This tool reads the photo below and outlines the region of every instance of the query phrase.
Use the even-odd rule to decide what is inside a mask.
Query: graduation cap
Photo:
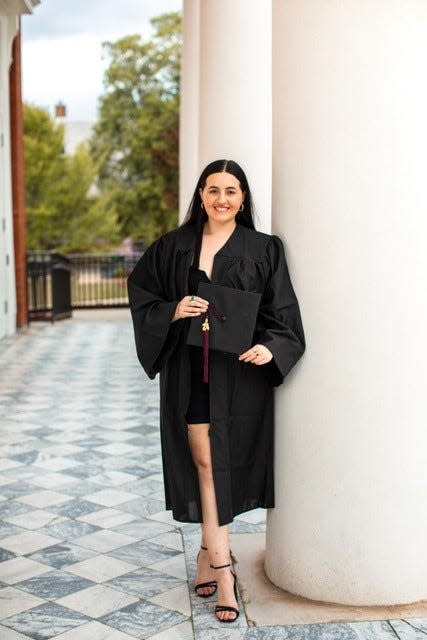
[[[196,346],[203,347],[204,369],[203,381],[208,382],[208,359],[209,349],[231,353],[241,354],[252,346],[252,341],[260,302],[262,294],[213,284],[201,281],[198,286],[197,295],[209,301],[207,312],[191,319],[187,340],[187,344]]]

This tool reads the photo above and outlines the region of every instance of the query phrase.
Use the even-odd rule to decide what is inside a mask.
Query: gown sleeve
[[[257,322],[258,343],[266,346],[273,353],[273,360],[266,365],[271,376],[273,387],[281,384],[286,376],[303,354],[305,350],[305,337],[298,302],[292,285],[287,266],[283,244],[279,236],[272,236],[266,251],[266,258],[267,280],[260,306]]]
[[[178,341],[182,324],[179,320],[172,322],[178,300],[169,301],[163,289],[162,282],[167,276],[163,279],[162,266],[166,261],[163,252],[163,242],[161,238],[147,248],[137,263],[127,279],[128,296],[133,325],[137,355],[142,366],[149,377],[153,380],[173,351]]]

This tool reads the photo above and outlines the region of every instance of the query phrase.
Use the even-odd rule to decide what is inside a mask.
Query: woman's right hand
[[[206,312],[209,302],[200,297],[196,296],[186,295],[182,299],[177,305],[174,316],[171,321],[173,322],[179,319],[189,318],[196,317]]]

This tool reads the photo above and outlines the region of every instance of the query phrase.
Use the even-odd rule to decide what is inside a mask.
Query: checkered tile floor
[[[235,624],[223,625],[213,615],[214,601],[203,601],[195,595],[192,588],[199,537],[197,525],[175,523],[164,509],[158,419],[158,381],[149,381],[136,359],[127,309],[113,321],[108,320],[108,312],[98,312],[99,320],[86,320],[83,313],[72,319],[53,324],[35,323],[24,333],[0,341],[0,640],[126,640],[149,638],[153,640],[248,640],[290,638],[297,640],[390,637],[389,628],[370,634],[362,626],[337,624],[255,628],[249,627],[240,601],[241,615]],[[266,527],[262,509],[237,517],[230,528],[233,533],[260,531]],[[427,626],[412,636],[407,628],[403,640],[427,637]]]

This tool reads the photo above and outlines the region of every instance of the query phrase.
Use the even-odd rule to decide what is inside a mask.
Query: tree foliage
[[[73,156],[65,156],[64,151],[64,127],[54,122],[48,111],[36,106],[24,104],[24,139],[27,227],[27,245],[29,249],[57,250],[64,252],[77,252],[108,249],[118,239],[118,229],[115,212],[111,209],[100,206],[100,198],[89,194],[98,170],[86,145],[80,145]]]
[[[181,38],[181,20],[178,12],[161,15],[151,21],[155,34],[145,42],[140,35],[131,35],[114,42],[107,42],[103,44],[109,63],[104,80],[105,93],[100,97],[99,116],[91,143],[92,156],[99,167],[98,186],[102,195],[99,206],[116,211],[122,234],[143,238],[148,242],[176,225],[178,214],[178,140],[179,118],[179,81]]]

